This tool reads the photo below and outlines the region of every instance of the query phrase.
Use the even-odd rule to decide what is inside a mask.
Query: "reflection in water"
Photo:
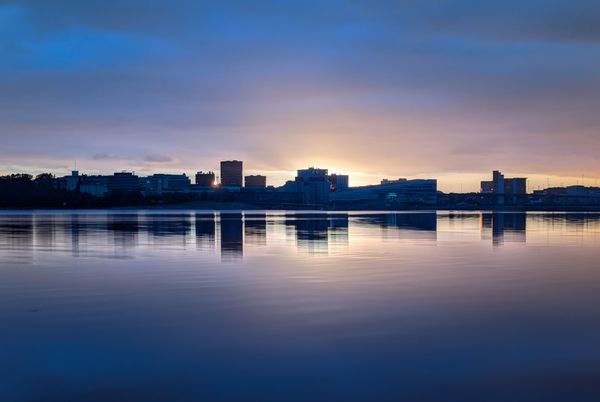
[[[501,246],[506,241],[516,243],[526,243],[526,231],[527,213],[510,213],[496,212],[494,213],[485,213],[481,214],[482,239],[489,239],[489,232],[491,228],[493,246]]]
[[[195,228],[196,242],[198,249],[215,250],[215,236],[216,232],[215,215],[214,213],[195,213]]]
[[[134,247],[137,243],[137,237],[139,229],[138,214],[129,214],[125,215],[107,215],[107,224],[106,228],[108,233],[112,235],[113,244],[126,248]]]
[[[149,215],[146,222],[154,237],[181,237],[183,241],[190,234],[192,221],[190,214],[176,214],[167,216],[161,215]]]
[[[267,243],[267,217],[266,213],[244,213],[244,226],[245,244],[252,244],[261,246],[265,246]]]
[[[378,227],[386,231],[385,238],[401,240],[416,239],[436,241],[440,221],[444,223],[442,232],[455,233],[477,229],[482,240],[491,241],[494,246],[501,246],[505,243],[526,243],[529,228],[537,232],[551,228],[572,231],[596,231],[600,221],[600,214],[588,213],[454,213],[348,213],[298,212],[275,213],[253,212],[127,213],[81,213],[68,214],[15,214],[5,215],[0,218],[0,257],[7,261],[16,258],[23,262],[31,262],[33,251],[58,251],[67,250],[74,256],[88,255],[88,251],[98,256],[98,250],[91,250],[96,246],[103,243],[119,249],[121,254],[144,243],[178,245],[185,246],[191,238],[197,249],[215,252],[215,244],[220,244],[220,254],[227,260],[239,260],[244,254],[244,245],[251,247],[267,247],[268,232],[273,232],[276,240],[281,237],[280,227],[299,251],[315,254],[326,254],[334,248],[348,245],[350,227],[363,228]],[[14,250],[32,250],[32,254],[22,253],[14,254]]]
[[[275,400],[298,401],[326,400],[477,401],[595,401],[599,393],[600,351],[596,345],[600,334],[600,214],[498,213],[385,213],[136,211],[65,213],[0,213],[0,401],[73,400]]]
[[[348,243],[348,229],[349,223],[348,214],[306,213],[287,213],[285,217],[285,223],[286,227],[294,229],[291,233],[295,238],[297,248],[308,252],[312,254],[327,254],[330,245],[343,245]]]
[[[221,253],[222,258],[227,260],[241,258],[243,254],[243,217],[242,213],[220,213]]]
[[[359,215],[361,222],[367,223],[380,226],[383,228],[389,228],[412,229],[422,231],[435,231],[437,226],[437,217],[435,212],[424,212],[422,213],[397,213],[361,214]]]

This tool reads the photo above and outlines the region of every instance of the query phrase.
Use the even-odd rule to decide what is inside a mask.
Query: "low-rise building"
[[[114,192],[129,192],[136,191],[140,189],[139,177],[131,172],[119,172],[107,177],[107,187],[109,193]]]
[[[501,205],[502,204],[512,204],[523,203],[526,201],[527,189],[527,178],[507,178],[499,171],[493,171],[493,176],[491,181],[481,181],[480,193],[486,197],[489,203]]]
[[[249,176],[245,176],[245,188],[250,189],[265,189],[266,187],[266,183],[267,179],[266,176],[262,175],[247,175]]]
[[[331,194],[331,201],[337,203],[342,203],[368,201],[383,201],[389,204],[435,205],[437,202],[437,180],[433,179],[419,179],[415,180],[405,180],[389,182],[383,184],[349,188],[347,191],[337,191]]]
[[[108,193],[108,176],[82,176],[80,181],[79,188],[81,193],[89,194],[95,197],[105,197]]]
[[[155,174],[149,177],[150,181],[150,194],[185,193],[190,193],[190,179],[184,174]]]
[[[335,173],[329,175],[330,187],[331,191],[344,191],[348,189],[349,187],[349,177],[348,175],[336,174]]]
[[[214,187],[216,182],[216,178],[215,173],[211,171],[207,172],[200,171],[196,173],[195,178],[195,182],[196,186],[201,187],[208,187],[206,188]]]

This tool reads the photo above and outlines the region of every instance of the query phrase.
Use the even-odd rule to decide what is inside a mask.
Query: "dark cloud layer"
[[[39,1],[0,2],[0,169],[18,166],[37,168],[62,166],[77,158],[97,170],[113,169],[117,154],[128,168],[187,170],[214,168],[219,158],[243,158],[254,170],[289,171],[306,164],[324,164],[370,175],[441,175],[451,187],[451,174],[480,174],[494,168],[528,174],[600,177],[600,68],[600,3],[593,1],[302,1],[90,1]]]

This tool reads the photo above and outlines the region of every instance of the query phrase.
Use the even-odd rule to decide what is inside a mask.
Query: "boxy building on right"
[[[509,204],[522,204],[526,202],[527,194],[527,178],[506,178],[501,172],[497,170],[493,172],[491,181],[482,181],[480,193],[484,196],[486,204],[487,203],[498,205]]]

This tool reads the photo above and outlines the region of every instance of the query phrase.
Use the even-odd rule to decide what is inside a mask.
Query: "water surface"
[[[404,213],[214,212],[93,212],[62,213],[0,213],[0,401],[248,401],[598,401],[600,395],[600,214]]]

